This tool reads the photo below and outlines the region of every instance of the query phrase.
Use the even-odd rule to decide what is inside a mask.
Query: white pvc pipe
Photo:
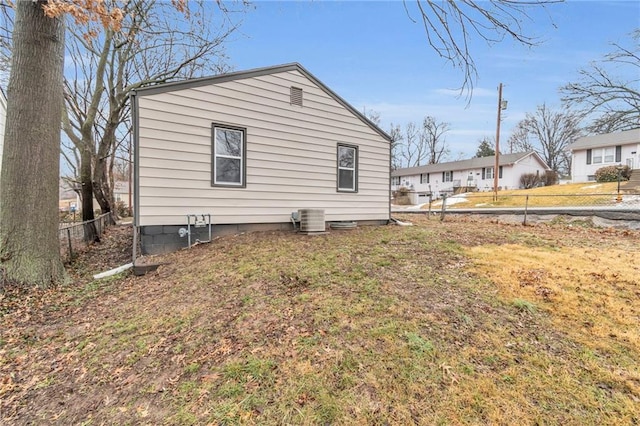
[[[99,279],[115,275],[133,267],[133,263],[129,263],[116,268],[115,268],[111,270],[100,273],[93,276],[94,279]]]

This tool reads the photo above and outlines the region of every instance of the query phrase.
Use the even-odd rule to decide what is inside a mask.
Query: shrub
[[[535,187],[540,181],[540,177],[538,174],[532,173],[525,173],[520,176],[520,187],[524,189],[529,189]]]
[[[551,186],[557,184],[559,180],[559,176],[557,172],[550,170],[548,171],[547,171],[542,175],[541,180],[544,184],[546,186]]]
[[[595,172],[596,182],[616,182],[618,179],[618,173],[617,166],[613,165],[614,166],[606,166],[599,169]],[[622,170],[620,174],[621,180],[625,181],[629,179],[631,171],[628,166],[623,166]]]
[[[130,210],[123,201],[117,201],[115,204],[115,208],[116,214],[120,217],[129,217],[131,214]]]
[[[409,188],[405,187],[406,186],[401,186],[401,187],[397,189],[397,192],[402,196],[406,195],[409,191]]]

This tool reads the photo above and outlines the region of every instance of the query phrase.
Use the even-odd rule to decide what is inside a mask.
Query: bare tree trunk
[[[110,153],[113,149],[115,153],[116,142],[115,133],[118,123],[112,123],[110,120],[104,131],[103,137],[99,144],[93,174],[93,186],[94,194],[100,206],[102,214],[109,213],[108,220],[110,224],[116,224],[114,222],[117,212],[114,211],[113,190],[113,186],[110,181],[109,174],[109,163],[112,156]]]
[[[81,150],[80,157],[80,176],[81,190],[82,212],[82,219],[85,223],[84,228],[84,239],[88,242],[99,242],[100,240],[94,220],[95,219],[93,207],[92,167],[91,166],[92,154],[87,148]]]
[[[62,19],[49,18],[45,16],[40,2],[21,0],[16,2],[11,71],[8,88],[8,106],[2,170],[0,181],[0,269],[4,269],[6,281],[26,287],[35,286],[44,287],[62,282],[66,274],[61,261],[58,234],[58,194],[60,139],[60,119],[62,112],[63,98],[64,24]]]

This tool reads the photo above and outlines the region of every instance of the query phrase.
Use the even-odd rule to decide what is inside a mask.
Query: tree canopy
[[[568,173],[570,168],[570,158],[566,148],[582,135],[583,130],[580,126],[581,114],[566,109],[556,110],[549,108],[546,104],[542,104],[532,113],[527,113],[524,119],[517,124],[508,142],[515,149],[523,151],[536,151],[552,170],[559,173]]]
[[[490,138],[485,137],[479,141],[478,149],[477,150],[475,156],[477,158],[495,156],[495,143],[490,140]]]

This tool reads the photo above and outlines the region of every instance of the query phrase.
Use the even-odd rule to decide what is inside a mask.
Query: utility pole
[[[499,159],[500,153],[499,140],[500,136],[501,114],[501,110],[506,110],[507,106],[507,101],[502,101],[502,89],[503,85],[500,82],[498,89],[498,96],[497,119],[496,134],[495,155],[494,178],[494,201],[497,201],[498,197],[497,192],[498,194],[499,167]]]

